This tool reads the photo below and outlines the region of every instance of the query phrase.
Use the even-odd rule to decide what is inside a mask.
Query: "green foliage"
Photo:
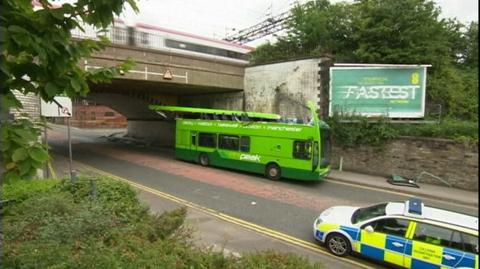
[[[322,268],[318,262],[313,264],[308,261],[308,259],[289,253],[281,253],[270,251],[266,251],[266,252],[247,255],[240,260],[239,259],[238,263],[235,268],[256,269],[289,269],[302,268],[307,269]]]
[[[392,126],[396,131],[397,136],[427,137],[446,138],[469,143],[478,144],[478,122],[464,121],[457,120],[451,119],[447,119],[438,124],[392,124]]]
[[[3,163],[6,169],[3,180],[8,181],[19,178],[30,179],[36,176],[37,169],[41,168],[44,163],[49,159],[45,146],[39,140],[41,132],[39,127],[43,124],[36,124],[27,118],[23,118],[12,122],[4,122],[0,131],[0,140]]]
[[[51,8],[49,1],[41,1],[43,8],[38,10],[33,10],[33,6],[25,1],[5,0],[0,8],[4,11],[1,17],[0,23],[2,30],[6,35],[2,42],[3,48],[1,73],[3,77],[7,78],[3,87],[8,91],[15,89],[23,93],[32,92],[39,95],[46,101],[51,101],[53,97],[64,93],[71,98],[78,95],[85,96],[89,89],[88,82],[99,82],[113,77],[129,66],[122,64],[117,67],[91,71],[82,69],[78,64],[80,59],[89,57],[91,53],[102,49],[107,42],[106,40],[96,41],[87,39],[78,41],[72,40],[71,31],[79,26],[81,22],[103,29],[113,22],[114,15],[120,14],[126,1],[136,9],[134,2],[125,0],[109,2],[94,0],[79,1],[74,5],[64,4],[60,7]]]
[[[372,120],[365,117],[342,117],[335,115],[326,121],[330,127],[334,142],[345,147],[353,147],[361,145],[371,145],[376,147],[380,147],[387,141],[396,137],[396,133],[391,124],[387,118],[381,118],[377,120]]]
[[[415,137],[445,138],[464,142],[470,144],[474,144],[478,145],[478,122],[467,121],[463,121],[451,119],[444,120],[439,123],[423,124],[391,123],[388,118],[372,119],[364,117],[342,117],[335,115],[327,120],[331,130],[332,137],[335,143],[344,147],[356,147],[360,145],[368,145],[380,148],[388,141],[402,136]]]
[[[104,37],[100,41],[88,40],[76,40],[72,39],[71,31],[76,28],[82,29],[81,22],[95,27],[101,31],[113,22],[114,16],[122,12],[124,4],[128,3],[133,9],[138,10],[133,0],[104,1],[100,0],[80,0],[73,4],[67,3],[54,8],[48,0],[39,1],[43,8],[34,10],[32,1],[20,0],[5,0],[0,3],[0,31],[1,35],[0,44],[2,51],[0,55],[0,96],[2,113],[11,109],[21,108],[21,104],[12,93],[14,89],[23,94],[32,93],[39,96],[46,101],[52,101],[55,96],[64,95],[71,97],[84,96],[89,92],[89,83],[103,83],[108,82],[122,71],[130,69],[133,63],[127,61],[115,67],[109,67],[92,70],[84,70],[79,65],[80,60],[88,57],[94,52],[102,50],[108,42]],[[7,143],[8,149],[2,151],[3,155],[8,157],[5,178],[28,178],[33,176],[33,171],[48,159],[45,148],[35,142],[39,136],[34,125],[22,121],[9,124],[2,124],[2,129],[8,129],[2,139],[2,143]],[[10,140],[15,138],[11,129],[19,129],[22,133],[22,141]],[[15,158],[10,157],[14,154]]]
[[[463,47],[463,52],[462,54],[463,58],[463,62],[467,67],[474,68],[478,68],[478,22],[471,22],[467,28],[464,37],[465,42],[463,42],[464,46]]]
[[[439,68],[429,76],[427,87],[427,92],[430,102],[441,104],[443,113],[448,117],[478,122],[478,69],[460,69],[453,66],[444,66]]]
[[[357,15],[353,21],[355,30],[352,38],[356,44],[355,57],[357,61],[369,63],[409,63],[413,64],[428,63],[436,67],[446,63],[451,55],[451,39],[453,34],[459,35],[457,31],[452,31],[455,23],[439,19],[440,10],[432,0],[406,0],[402,1],[390,0],[359,0],[357,4]]]
[[[231,257],[194,247],[190,241],[191,231],[183,225],[187,209],[182,208],[159,215],[150,215],[148,208],[138,202],[135,193],[127,184],[106,178],[82,178],[74,185],[69,181],[45,181],[41,180],[25,181],[19,180],[4,185],[5,195],[17,202],[8,204],[3,209],[3,227],[4,240],[2,256],[3,267],[8,268],[162,268],[223,268],[227,269],[262,268],[309,268],[321,268],[319,264],[311,264],[305,259],[293,255],[270,252],[251,254],[241,258]],[[97,199],[91,199],[91,180],[96,181],[98,193]],[[28,191],[30,185],[33,189],[42,191]]]
[[[27,181],[23,180],[16,180],[6,183],[2,184],[2,197],[1,195],[2,200],[15,200],[16,202],[20,202],[40,193],[44,193],[49,191],[60,182],[58,180],[48,179],[43,180],[31,180]]]
[[[325,54],[334,55],[339,59],[346,58],[354,48],[352,38],[353,30],[351,22],[355,6],[344,3],[330,4],[329,0],[318,0],[309,2],[302,6],[298,5],[292,9],[293,19],[289,21],[290,30],[288,37],[289,42],[298,44],[297,55],[314,56],[320,56]]]

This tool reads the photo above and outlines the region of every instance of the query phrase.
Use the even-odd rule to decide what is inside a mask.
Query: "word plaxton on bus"
[[[313,102],[308,102],[308,106],[310,110],[310,122],[305,124],[283,122],[278,114],[197,108],[166,106],[150,106],[151,110],[176,112],[175,156],[179,159],[197,162],[204,166],[209,165],[264,174],[268,179],[276,180],[282,177],[300,180],[322,180],[330,171],[330,142],[328,125],[319,119],[316,112],[316,107]]]

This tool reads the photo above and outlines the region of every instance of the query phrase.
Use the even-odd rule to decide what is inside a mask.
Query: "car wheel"
[[[272,163],[273,164],[269,164],[266,168],[266,172],[265,170],[266,177],[272,180],[277,180],[281,178],[281,171],[280,167],[276,164]]]
[[[350,242],[346,237],[340,234],[336,233],[329,235],[326,240],[326,246],[329,251],[333,254],[337,256],[343,257],[348,255],[351,251],[351,247]]]
[[[199,163],[203,166],[208,166],[209,164],[209,158],[207,154],[205,153],[201,153],[199,157]]]

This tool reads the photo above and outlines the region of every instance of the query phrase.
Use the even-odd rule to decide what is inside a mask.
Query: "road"
[[[311,243],[315,243],[312,234],[312,222],[322,210],[335,205],[347,205],[362,206],[387,201],[403,201],[407,197],[399,193],[389,192],[340,183],[328,180],[316,183],[295,182],[290,180],[272,181],[257,175],[207,167],[174,159],[172,150],[110,142],[102,136],[107,135],[114,130],[100,130],[88,131],[72,128],[72,135],[74,160],[161,192],[172,195],[200,206],[280,233]],[[68,156],[65,127],[53,126],[49,133],[49,143],[55,153]],[[476,209],[438,201],[426,200],[427,204],[472,214],[478,214]],[[362,259],[353,258],[369,266],[380,267]]]

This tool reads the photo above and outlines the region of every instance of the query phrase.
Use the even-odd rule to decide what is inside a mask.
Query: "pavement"
[[[463,205],[478,207],[478,191],[472,191],[464,190],[452,187],[422,183],[416,183],[420,188],[394,185],[387,182],[387,178],[343,171],[332,170],[327,179],[329,180],[343,182],[351,184],[364,186],[378,189],[380,188],[386,190],[408,194],[414,196],[422,197],[460,204]]]

